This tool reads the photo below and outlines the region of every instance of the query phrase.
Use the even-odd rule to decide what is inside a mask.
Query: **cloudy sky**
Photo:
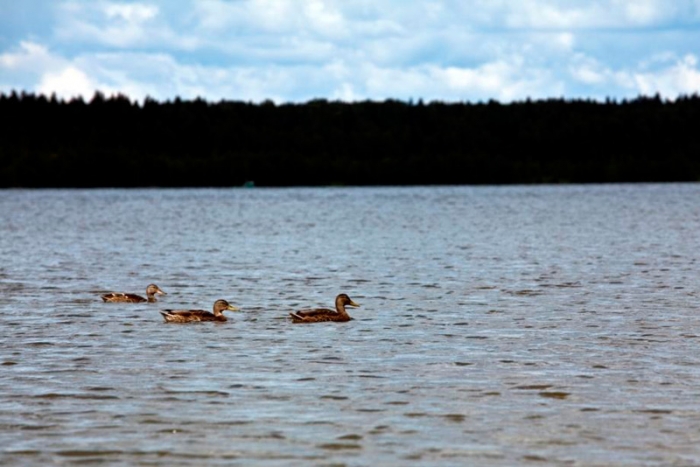
[[[0,0],[0,92],[24,91],[68,98],[79,95],[90,98],[97,89],[108,95],[122,93],[137,101],[149,96],[158,100],[187,99],[301,102],[316,98],[347,101],[366,100],[482,101],[493,99],[503,102],[548,98],[622,99],[658,93],[668,99],[700,92],[700,0],[138,0]]]

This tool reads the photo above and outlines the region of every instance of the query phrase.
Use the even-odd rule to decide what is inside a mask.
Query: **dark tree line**
[[[299,104],[250,103],[235,101],[208,102],[203,100],[158,102],[148,98],[142,105],[122,95],[107,98],[99,92],[88,102],[78,99],[66,101],[47,96],[13,92],[0,95],[0,187],[63,187],[238,186],[253,180],[257,186],[463,184],[559,183],[667,181],[700,181],[700,96],[685,96],[673,101],[644,97],[622,102],[554,99],[503,104],[493,101],[482,103],[405,102],[392,100],[349,103],[315,100]]]

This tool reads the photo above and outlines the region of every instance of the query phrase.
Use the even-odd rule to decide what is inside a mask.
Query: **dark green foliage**
[[[252,180],[258,186],[561,183],[668,181],[700,181],[700,138],[695,137],[700,119],[700,97],[695,95],[668,102],[657,97],[618,102],[548,100],[501,104],[493,101],[481,104],[431,102],[414,104],[397,101],[344,103],[315,100],[302,104],[249,103],[229,101],[210,103],[203,100],[158,102],[148,99],[141,106],[122,95],[108,98],[98,93],[87,103],[79,99],[65,102],[43,96],[14,93],[0,96],[0,115],[4,116],[0,138],[0,187],[68,187],[237,186]]]

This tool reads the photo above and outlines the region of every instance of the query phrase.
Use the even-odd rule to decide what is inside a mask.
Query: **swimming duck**
[[[121,293],[113,292],[102,295],[101,298],[106,302],[128,302],[132,303],[145,302],[157,302],[155,295],[160,294],[165,295],[166,293],[160,289],[156,284],[148,284],[146,291],[146,298],[136,294],[130,293]]]
[[[223,311],[239,311],[239,308],[229,304],[226,300],[220,299],[213,304],[213,313],[205,310],[173,310],[167,309],[159,312],[163,315],[165,322],[183,323],[205,321],[213,321],[224,322],[228,319],[223,315]]]
[[[348,295],[343,293],[338,295],[335,300],[335,304],[336,310],[324,308],[310,309],[301,310],[290,314],[293,323],[309,323],[333,321],[334,322],[344,322],[352,320],[346,311],[344,306],[359,307],[360,305],[354,302]]]

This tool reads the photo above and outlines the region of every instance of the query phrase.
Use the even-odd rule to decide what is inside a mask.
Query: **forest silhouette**
[[[186,100],[156,101],[147,97],[141,104],[123,95],[107,97],[98,91],[88,102],[80,98],[60,100],[53,96],[14,92],[0,95],[0,115],[4,115],[0,143],[0,187],[223,187],[248,185],[277,186],[586,183],[700,181],[700,97],[694,94],[669,101],[656,96],[617,101],[547,99],[538,101],[466,103],[383,101],[343,102],[320,99],[299,103]]]

